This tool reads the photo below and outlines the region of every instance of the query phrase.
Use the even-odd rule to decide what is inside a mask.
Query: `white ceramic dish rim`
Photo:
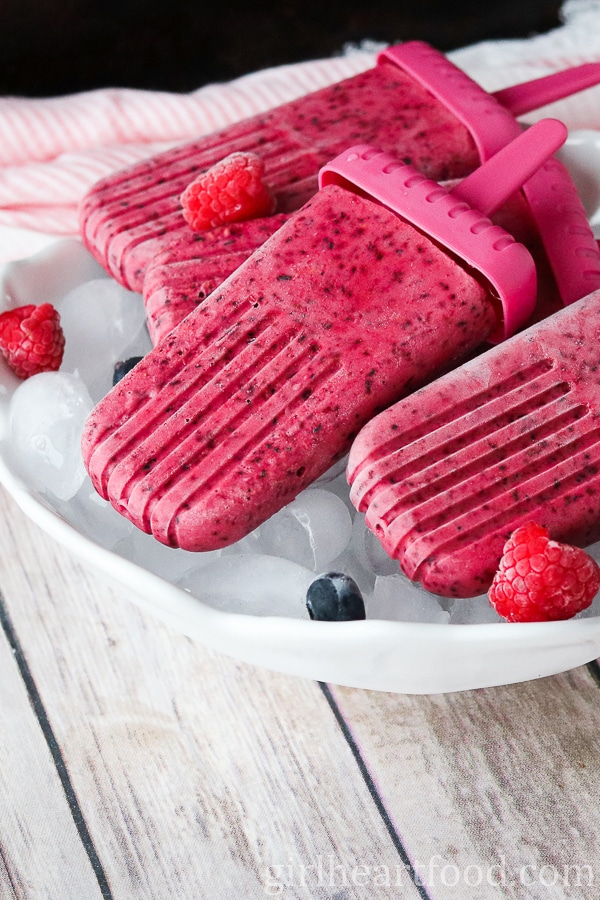
[[[586,663],[600,655],[600,616],[557,623],[452,625],[374,620],[342,623],[321,622],[272,616],[262,617],[219,611],[147,570],[105,548],[74,528],[44,501],[11,466],[6,439],[0,445],[0,481],[28,517],[87,566],[92,568],[145,610],[169,626],[211,648],[245,662],[295,676],[358,688],[410,694],[444,693],[514,683],[555,674]],[[600,132],[581,131],[572,133],[562,154],[583,196],[591,223],[600,211],[600,180],[592,174],[600,171]],[[29,275],[41,267],[55,275],[58,284],[62,274],[54,270],[72,258],[69,288],[91,276],[89,261],[81,256],[86,252],[72,242],[61,241],[29,260],[8,265],[0,274],[3,287],[20,265],[19,281],[26,289]],[[15,385],[15,379],[0,372],[0,383],[6,399]],[[22,302],[31,302],[30,296],[23,296]]]

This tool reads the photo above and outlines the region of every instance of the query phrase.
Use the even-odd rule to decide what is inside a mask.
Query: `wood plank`
[[[464,900],[499,897],[587,900],[597,895],[600,882],[600,807],[598,803],[600,706],[600,687],[584,666],[568,673],[528,683],[456,694],[413,697],[332,687],[332,700],[351,727],[353,739],[366,759],[387,810],[414,864],[418,862],[429,896]],[[413,784],[407,791],[407,771]]]
[[[47,743],[31,705],[29,696],[4,632],[0,632],[0,897],[18,899],[42,897],[52,900],[94,900],[102,896],[98,881],[77,829]],[[65,882],[65,871],[69,871],[69,877]]]
[[[372,873],[359,866],[380,866],[378,896],[413,899],[423,895],[405,871],[402,851],[376,805],[349,746],[317,683],[269,673],[212,652],[147,616],[83,568],[20,514],[8,498],[0,515],[0,575],[11,620],[23,644],[95,846],[114,896],[129,900],[176,897],[264,896],[284,888],[286,897],[330,898],[347,887],[358,900],[373,897]],[[394,882],[386,885],[384,867],[393,874]]]

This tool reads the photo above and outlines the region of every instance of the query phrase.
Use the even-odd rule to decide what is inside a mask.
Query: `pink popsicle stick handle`
[[[568,134],[566,126],[556,119],[545,119],[520,134],[517,138],[500,150],[487,162],[468,176],[450,192],[453,196],[467,203],[486,215],[490,215],[496,210],[531,177],[550,156],[564,144]]]
[[[503,322],[493,340],[500,340],[515,332],[529,318],[535,305],[537,280],[534,261],[527,249],[502,228],[493,224],[473,202],[482,200],[500,202],[520,187],[520,176],[526,177],[561,145],[567,132],[559,122],[544,120],[523,133],[497,157],[489,161],[467,179],[467,190],[462,194],[459,187],[451,191],[424,176],[412,167],[368,145],[357,145],[342,153],[319,172],[319,187],[334,183],[351,190],[357,189],[383,204],[446,248],[485,277],[500,300],[503,308]],[[491,192],[486,189],[487,179],[495,183]],[[528,164],[521,164],[524,157]]]
[[[554,119],[544,119],[526,131],[451,190],[452,195],[489,216],[504,203],[507,198],[521,186],[538,229],[564,305],[569,305],[600,287],[600,255],[597,244],[572,181],[564,166],[550,155],[564,143],[568,133],[564,124]]]
[[[523,83],[511,86],[493,93],[493,97],[516,117],[524,114],[588,88],[600,84],[600,63],[588,63]]]

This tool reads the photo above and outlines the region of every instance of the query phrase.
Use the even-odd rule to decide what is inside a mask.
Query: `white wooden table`
[[[29,521],[2,490],[0,501],[0,897],[42,900],[257,898],[417,898],[474,900],[600,897],[600,812],[599,795],[600,671],[595,664],[537,682],[449,695],[403,696],[341,688],[262,671],[210,651],[149,617],[105,585]]]

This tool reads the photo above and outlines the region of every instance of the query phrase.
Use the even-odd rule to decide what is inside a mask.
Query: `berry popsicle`
[[[142,292],[144,275],[156,254],[170,241],[177,242],[186,228],[179,201],[181,193],[196,176],[236,150],[259,154],[265,165],[265,182],[276,198],[278,214],[297,210],[316,191],[318,169],[354,143],[370,143],[400,158],[436,180],[462,178],[520,133],[515,115],[599,82],[600,64],[588,64],[500,92],[497,97],[490,95],[440,53],[425,43],[414,41],[382,51],[373,69],[195,141],[158,155],[99,181],[81,203],[81,230],[84,243],[113,277],[132,290]],[[531,186],[536,196],[547,204],[548,191]],[[536,215],[542,229],[547,218],[544,207]]]
[[[469,598],[487,591],[498,565],[505,541],[514,530],[532,520],[548,529],[553,540],[584,547],[600,539],[600,386],[598,376],[598,342],[600,338],[600,291],[595,292],[413,393],[371,420],[359,434],[351,448],[347,470],[353,504],[366,514],[366,522],[407,576],[437,595]]]
[[[474,203],[491,210],[564,141],[566,130],[559,122],[544,120],[526,132],[450,192],[388,154],[363,145],[346,151],[321,173],[322,189],[215,292],[154,348],[95,408],[85,426],[82,445],[84,461],[97,491],[140,528],[166,544],[192,550],[216,549],[237,541],[286,504],[345,453],[360,427],[374,414],[463,357],[498,330],[511,332],[528,316],[535,298],[535,267],[529,252],[501,228],[492,224]]]
[[[527,199],[521,190],[514,194],[491,218],[527,247],[535,260],[538,273],[538,298],[531,322],[539,320],[600,285],[600,254],[576,188],[564,169],[552,159],[542,167],[545,183],[543,219],[547,224],[541,236]],[[143,295],[150,338],[154,345],[197,306],[290,217],[291,213],[224,225],[200,233],[184,228],[178,243],[169,245],[154,258],[144,279]],[[556,273],[560,276],[561,297],[556,281]],[[588,264],[582,267],[583,258]]]
[[[524,191],[517,192],[500,215],[499,222],[532,252],[542,278],[534,320],[538,320],[600,286],[600,263],[592,276],[589,265],[584,278],[580,253],[598,256],[598,251],[580,199],[566,169],[556,160],[549,160]],[[172,232],[166,246],[148,262],[142,290],[150,335],[154,344],[168,331],[175,326],[293,213],[280,213],[258,219],[196,231],[188,227],[186,222]],[[530,102],[536,98],[540,100],[567,84],[574,89],[592,74],[597,78],[599,66],[584,66],[502,92],[506,103],[513,112],[522,106],[523,97]],[[481,155],[489,154],[494,146],[489,140],[480,144]],[[481,97],[475,94],[472,103],[481,102]],[[569,209],[568,221],[561,212]],[[434,73],[429,80],[435,84],[435,66]],[[575,211],[579,220],[575,228]],[[460,78],[463,91],[467,87]]]

